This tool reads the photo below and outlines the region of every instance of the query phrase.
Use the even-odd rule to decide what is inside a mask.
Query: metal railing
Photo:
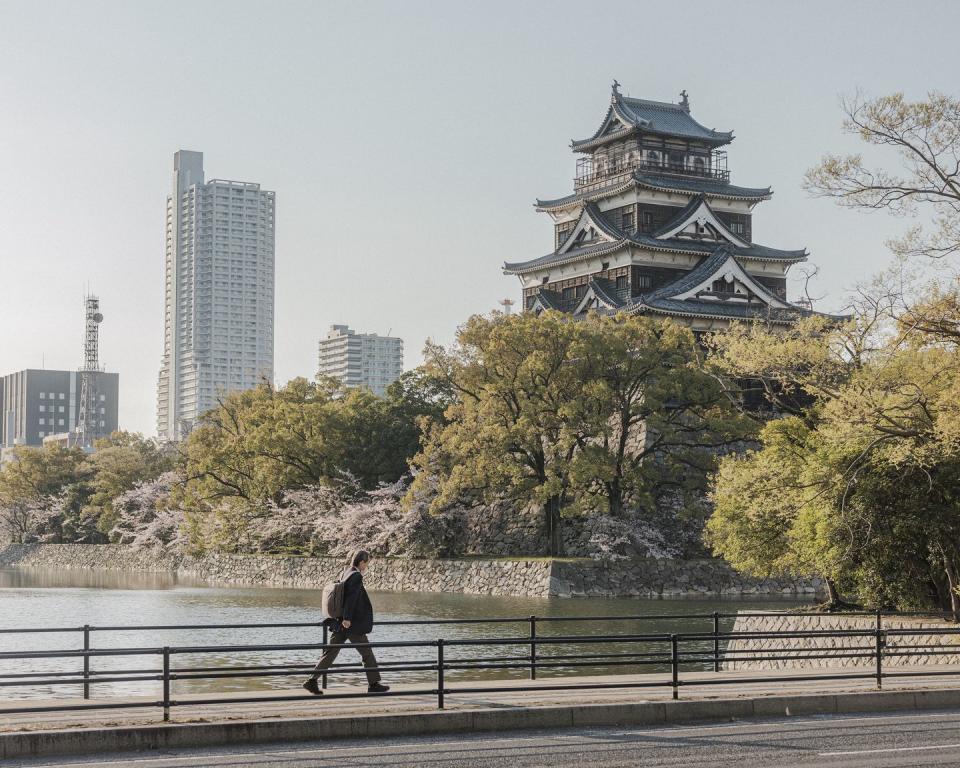
[[[878,690],[884,678],[960,675],[960,665],[945,671],[891,670],[884,659],[960,653],[960,626],[899,629],[882,626],[884,616],[933,616],[938,614],[851,612],[842,616],[876,617],[872,629],[747,632],[722,631],[721,622],[741,617],[797,615],[784,612],[713,614],[679,614],[652,616],[529,617],[382,621],[376,626],[525,625],[526,632],[505,637],[454,638],[350,644],[354,648],[425,650],[429,657],[382,662],[370,669],[356,663],[334,665],[321,676],[322,688],[327,688],[328,674],[349,675],[375,670],[397,676],[405,672],[431,673],[434,685],[385,693],[327,692],[323,698],[350,699],[371,696],[432,696],[441,710],[450,695],[562,690],[589,690],[669,687],[677,700],[681,686],[730,685],[828,680],[875,680]],[[0,714],[136,708],[161,708],[166,722],[172,708],[184,706],[314,700],[313,695],[231,696],[177,699],[172,692],[175,681],[215,680],[229,678],[300,677],[314,670],[314,664],[282,663],[229,666],[173,666],[177,656],[270,651],[286,653],[330,648],[327,629],[317,622],[183,625],[99,626],[0,629],[0,635],[81,633],[82,649],[0,651],[0,660],[82,659],[82,671],[0,671],[0,690],[26,686],[79,686],[84,700],[90,700],[93,684],[148,681],[159,683],[161,697],[153,700],[50,704],[39,706],[0,706]],[[186,630],[235,630],[298,629],[321,632],[321,643],[289,643],[93,648],[90,642],[97,633]],[[684,670],[720,673],[724,664],[808,660],[871,659],[868,671],[823,674],[681,677]],[[703,632],[571,634],[544,634],[542,630],[554,623],[675,621],[698,620],[705,624]],[[564,677],[555,683],[538,681],[538,672],[599,669],[620,667],[649,668],[664,675],[655,679],[640,679],[575,682],[576,678]],[[446,672],[486,672],[500,670],[526,672],[530,685],[504,685],[503,679],[484,684],[450,685]],[[91,662],[97,658],[156,656],[160,668],[93,670]],[[926,637],[936,635],[957,636],[957,643],[889,643],[890,638]],[[734,641],[783,641],[788,645],[732,649],[730,643]],[[522,649],[490,657],[457,655],[477,648]],[[843,641],[830,648],[812,647],[809,641],[829,639]],[[570,646],[580,652],[541,653],[557,646]],[[635,646],[633,650],[614,650],[608,646]]]

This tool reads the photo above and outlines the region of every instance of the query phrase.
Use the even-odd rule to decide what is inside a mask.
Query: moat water
[[[215,587],[169,575],[18,568],[0,571],[0,628],[74,628],[66,633],[0,634],[0,653],[51,650],[74,650],[83,648],[80,626],[132,628],[122,631],[92,631],[90,647],[97,649],[305,644],[322,642],[317,627],[218,629],[135,629],[142,626],[320,622],[320,593],[314,589]],[[739,610],[772,610],[798,607],[800,601],[724,599],[582,599],[499,597],[455,594],[371,592],[377,622],[548,617],[560,620],[537,623],[537,637],[584,635],[622,635],[711,632],[712,618],[667,618],[679,614],[735,613]],[[540,665],[537,678],[575,674],[605,674],[664,670],[665,665],[638,665],[618,656],[616,666],[576,666],[570,655],[668,653],[668,646],[655,642],[611,641],[599,646],[570,643],[544,644],[536,649]],[[379,624],[369,638],[371,642],[454,640],[528,637],[530,622],[494,623],[445,625],[428,623],[405,625]],[[313,665],[317,650],[238,650],[173,655],[173,668],[220,668],[266,665]],[[306,674],[175,681],[175,693],[297,688]],[[0,682],[37,680],[12,675],[79,671],[83,665],[79,658],[0,659]],[[47,678],[41,685],[0,686],[0,702],[21,698],[76,697],[80,692],[80,685],[52,685]],[[104,677],[114,670],[160,670],[159,655],[93,657],[91,669]],[[479,646],[447,647],[446,660],[528,657],[529,646]],[[157,681],[116,681],[94,683],[92,696],[151,695],[159,692]],[[467,679],[528,676],[524,661],[514,658],[515,669],[448,670],[446,679],[453,684]],[[436,657],[436,648],[378,648],[379,663],[428,662]],[[433,682],[436,671],[385,672],[385,681]],[[362,683],[362,675],[343,672],[330,675],[329,687]],[[349,648],[341,653],[338,663],[357,664],[359,656]],[[640,618],[632,620],[575,620],[595,616]],[[721,619],[721,632],[732,627],[733,618]],[[712,648],[712,641],[688,647]]]

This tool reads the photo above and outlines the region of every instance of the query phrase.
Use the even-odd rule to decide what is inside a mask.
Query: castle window
[[[545,275],[542,279],[542,284],[546,285],[549,281],[549,275]]]
[[[633,211],[625,211],[622,216],[621,222],[621,228],[625,231],[629,232],[635,230],[635,220]]]
[[[602,262],[601,267],[601,271],[607,271],[609,268],[609,262]]]
[[[648,211],[643,211],[641,215],[642,231],[647,232],[652,231],[653,227],[653,216],[652,212]]]
[[[730,229],[733,234],[740,235],[745,235],[746,229],[744,222],[740,221],[733,221],[730,226]]]
[[[658,152],[654,151],[648,151],[647,156],[647,160],[648,164],[656,166],[660,164],[660,157]]]
[[[624,274],[616,277],[615,286],[616,284],[616,289],[621,290],[628,288],[627,278]]]
[[[693,168],[697,174],[704,175],[706,170],[706,165],[704,159],[701,157],[694,157],[693,162]]]
[[[561,296],[562,300],[572,300],[574,297],[574,287],[566,287],[562,289]]]
[[[635,287],[641,289],[647,288],[651,288],[653,283],[652,276],[647,274],[640,274],[636,276]]]
[[[713,282],[711,290],[715,293],[733,293],[733,288],[732,284],[723,279],[720,279]]]
[[[587,286],[584,284],[576,286],[575,293],[576,298],[581,298],[585,295]]]

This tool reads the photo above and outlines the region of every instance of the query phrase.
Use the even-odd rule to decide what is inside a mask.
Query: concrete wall
[[[814,669],[875,667],[875,635],[859,637],[830,637],[814,636],[790,639],[780,638],[748,638],[731,640],[727,652],[743,657],[776,655],[778,659],[724,663],[724,668],[731,670]],[[884,637],[885,647],[882,666],[896,666],[946,664],[960,664],[960,634],[892,634]],[[876,630],[876,618],[869,616],[862,617],[825,614],[800,614],[785,616],[767,615],[737,616],[734,633],[804,632],[850,630]],[[932,619],[924,620],[908,617],[900,618],[884,616],[880,627],[885,630],[943,629],[960,630],[958,625]],[[898,651],[917,650],[909,646],[923,646],[933,652],[928,655],[904,656],[891,655]],[[811,658],[827,651],[844,654],[846,658]]]
[[[585,560],[554,561],[543,559],[474,559],[418,560],[399,558],[380,558],[366,581],[368,588],[389,591],[452,592],[495,595],[593,597],[626,596],[649,597],[700,596],[752,596],[813,597],[817,584],[784,580],[754,581],[738,575],[721,560],[666,560],[642,559],[609,563]],[[155,551],[143,551],[117,545],[48,544],[40,545],[10,545],[0,553],[0,566],[156,572],[171,572],[220,584],[232,584],[320,588],[339,573],[343,565],[340,559],[277,556],[212,554],[198,558]]]

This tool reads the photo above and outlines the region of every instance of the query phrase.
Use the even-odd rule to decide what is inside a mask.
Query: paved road
[[[683,727],[618,727],[438,737],[384,739],[355,744],[346,742],[279,744],[230,749],[224,748],[150,754],[130,754],[7,761],[8,768],[90,768],[95,765],[113,768],[195,768],[201,766],[241,768],[358,768],[362,766],[492,768],[615,766],[661,767],[735,765],[739,768],[788,768],[792,766],[816,766],[820,768],[875,768],[879,766],[960,766],[960,712],[932,712],[921,714],[894,714],[863,716],[824,716]]]

